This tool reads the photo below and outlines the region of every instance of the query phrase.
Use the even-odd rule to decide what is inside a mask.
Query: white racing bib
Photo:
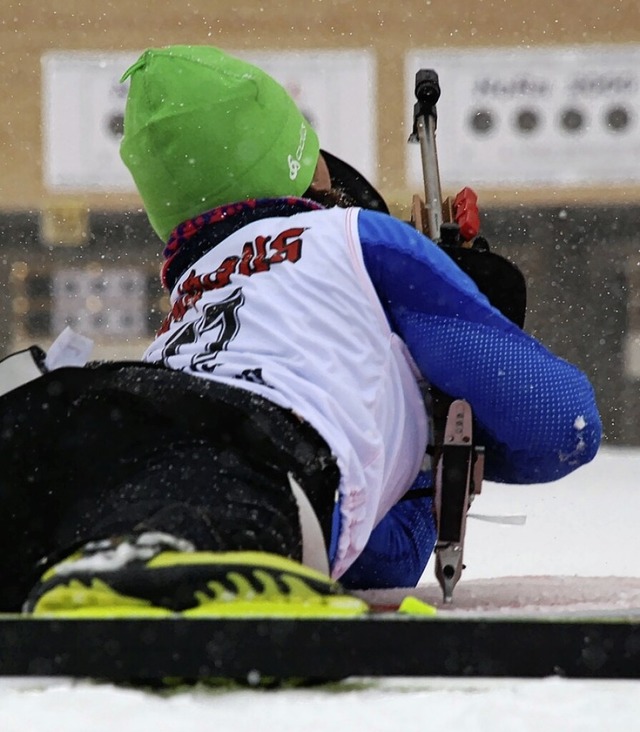
[[[274,402],[295,411],[316,428],[335,453],[341,473],[339,504],[341,525],[332,572],[338,578],[362,551],[374,526],[409,487],[421,465],[427,441],[426,413],[416,379],[417,371],[402,341],[392,333],[364,265],[357,230],[358,209],[335,208],[255,221],[237,231],[199,259],[181,278],[171,294],[172,308],[161,333],[145,353],[145,360],[259,393]]]

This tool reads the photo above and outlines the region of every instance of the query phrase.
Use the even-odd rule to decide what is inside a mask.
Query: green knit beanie
[[[319,153],[317,136],[284,88],[263,71],[216,48],[207,46],[172,46],[160,49],[148,49],[124,74],[121,81],[130,80],[120,155],[133,176],[153,229],[166,242],[174,228],[182,222],[223,204],[254,198],[302,195],[312,181]]]

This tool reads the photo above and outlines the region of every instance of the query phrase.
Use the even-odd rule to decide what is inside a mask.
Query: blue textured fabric
[[[489,480],[513,483],[535,483],[556,480],[595,457],[601,438],[601,423],[591,386],[585,375],[514,325],[490,304],[474,283],[442,250],[413,228],[389,216],[369,211],[359,212],[359,232],[366,268],[394,331],[404,339],[422,374],[429,382],[451,396],[469,400],[475,413],[477,441],[486,447],[485,475]],[[408,586],[415,583],[426,565],[435,541],[435,527],[432,533],[426,528],[431,509],[428,499],[397,503],[377,527],[359,560],[343,579],[346,585],[356,587]]]
[[[340,581],[347,589],[361,589],[397,587],[414,587],[420,579],[437,540],[436,526],[432,510],[432,500],[428,496],[413,499],[408,498],[395,505],[374,529],[364,550],[355,562],[342,577]],[[427,487],[430,483],[430,473],[420,473],[412,489]]]
[[[474,284],[446,254],[413,228],[388,216],[363,210],[359,216],[359,228],[366,268],[394,330],[403,338],[423,375],[429,382],[453,397],[466,399],[471,403],[486,450],[486,478],[495,481],[517,483],[535,483],[556,480],[594,458],[601,436],[601,424],[592,388],[586,376],[577,368],[548,351],[543,345],[513,324],[491,305]]]

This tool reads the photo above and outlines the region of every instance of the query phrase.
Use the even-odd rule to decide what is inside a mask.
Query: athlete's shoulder
[[[388,214],[364,209],[358,209],[358,230],[361,241],[368,244],[384,243],[393,247],[402,249],[406,248],[412,251],[430,246],[432,242],[408,223]]]
[[[387,247],[415,252],[419,248],[428,247],[433,243],[409,224],[388,214],[357,207],[342,208],[336,207],[317,209],[297,214],[293,218],[302,225],[312,224],[330,227],[334,226],[350,228],[354,226],[359,239],[363,246],[382,244]]]

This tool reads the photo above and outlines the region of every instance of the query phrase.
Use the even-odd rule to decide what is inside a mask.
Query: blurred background
[[[180,43],[216,45],[250,59],[281,80],[317,129],[323,147],[360,169],[383,194],[394,214],[408,220],[412,193],[422,193],[419,147],[406,144],[411,131],[414,74],[421,67],[435,68],[443,91],[438,107],[438,149],[444,194],[470,184],[480,197],[483,231],[494,249],[519,265],[528,280],[527,330],[588,373],[596,387],[608,442],[640,446],[640,28],[637,0],[557,0],[405,0],[396,4],[374,0],[251,0],[187,2],[108,0],[90,4],[81,0],[0,1],[0,356],[35,342],[45,348],[67,324],[96,341],[95,358],[139,358],[162,319],[166,303],[158,278],[163,245],[151,230],[118,152],[127,87],[118,79],[145,47]]]

